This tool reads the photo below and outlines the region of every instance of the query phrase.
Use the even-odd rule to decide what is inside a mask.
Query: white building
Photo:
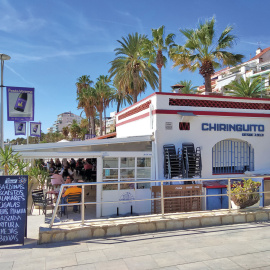
[[[52,132],[52,131],[56,132],[57,131],[61,132],[63,128],[64,127],[68,126],[72,124],[73,120],[77,120],[76,121],[79,125],[83,117],[81,117],[70,112],[65,112],[63,113],[58,115],[57,118],[57,119],[53,125],[54,126],[50,128],[49,127],[48,132]]]
[[[54,143],[14,146],[14,151],[19,152],[22,157],[28,159],[47,158],[91,158],[96,160],[97,167],[97,182],[134,181],[142,181],[136,184],[122,184],[116,183],[112,185],[97,186],[96,195],[96,202],[116,201],[116,204],[96,204],[96,217],[111,215],[116,213],[123,214],[129,212],[132,205],[134,213],[151,213],[151,201],[127,203],[122,202],[131,199],[151,198],[151,188],[155,183],[151,185],[143,183],[143,180],[158,180],[175,178],[180,180],[188,174],[188,178],[195,177],[210,178],[239,177],[239,179],[245,176],[244,171],[257,171],[269,168],[270,152],[269,138],[270,134],[270,99],[239,98],[224,96],[187,95],[172,93],[153,93],[153,94],[116,114],[116,138],[100,140],[94,139],[78,142]],[[169,165],[167,153],[168,145],[172,148],[179,149],[179,169]],[[188,155],[193,151],[192,158]]]
[[[243,77],[244,79],[248,77],[253,78],[260,76],[263,78],[265,88],[269,87],[270,62],[270,47],[264,49],[258,48],[256,51],[256,55],[248,61],[240,64],[234,67],[222,69],[211,76],[211,85],[214,92],[222,93],[226,90],[226,86],[232,81]],[[203,85],[198,88],[198,91],[202,92],[205,90],[205,86]]]

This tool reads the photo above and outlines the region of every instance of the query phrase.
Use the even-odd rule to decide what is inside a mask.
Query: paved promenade
[[[37,245],[34,238],[26,240],[25,246],[6,246],[0,248],[0,270],[13,269],[26,270],[33,269],[37,270],[48,269],[70,270],[111,269],[115,269],[119,270],[126,269],[134,270],[155,269],[166,269],[170,270],[177,269],[270,269],[270,223],[265,222],[261,223],[255,223],[204,228],[128,236],[115,237],[77,242],[66,242],[55,244]]]

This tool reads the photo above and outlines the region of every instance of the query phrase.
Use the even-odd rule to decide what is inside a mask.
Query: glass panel
[[[135,189],[135,184],[133,183],[128,183],[124,184],[120,184],[120,188],[121,190],[126,189]],[[128,181],[134,181],[134,179],[128,179],[128,180],[125,181]],[[125,180],[121,180],[124,182]]]
[[[150,180],[151,176],[151,168],[137,168],[137,179],[140,178],[149,178]]]
[[[120,169],[120,177],[121,181],[123,179],[127,179],[134,178],[135,176],[135,169]]]
[[[137,189],[150,189],[151,186],[150,183],[139,182],[141,183],[137,183]]]
[[[122,168],[129,167],[135,167],[135,158],[121,158],[121,163],[120,167]]]
[[[103,184],[103,190],[118,190],[118,184]],[[113,182],[115,181],[110,181]]]
[[[137,158],[137,167],[151,167],[151,158]]]
[[[107,157],[103,159],[103,168],[118,168],[118,158],[111,157]]]
[[[118,179],[118,169],[103,169],[103,179]]]

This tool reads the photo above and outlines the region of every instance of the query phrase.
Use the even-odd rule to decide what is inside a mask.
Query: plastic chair
[[[47,206],[51,206],[53,211],[53,209],[54,205],[52,203],[48,203],[48,200],[45,198],[43,190],[35,190],[37,191],[32,191],[32,199],[33,201],[31,211],[31,215],[33,212],[34,206],[38,206],[39,208],[39,216],[40,214],[40,210],[42,207],[43,214],[46,215],[46,210]]]
[[[67,196],[67,202],[68,204],[75,203],[80,203],[81,201],[81,193],[72,193],[68,195]],[[67,215],[67,219],[68,217],[68,206],[65,206],[65,211]],[[78,208],[80,214],[80,205],[78,205]],[[62,217],[62,213],[61,211],[61,215]],[[73,206],[72,204],[71,206]]]

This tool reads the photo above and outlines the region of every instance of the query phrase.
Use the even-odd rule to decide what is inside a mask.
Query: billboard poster
[[[6,86],[7,92],[7,115],[8,121],[33,121],[34,119],[34,88],[16,87],[12,87]]]
[[[41,123],[39,122],[30,122],[30,136],[39,137],[41,136]]]
[[[26,122],[14,122],[15,135],[26,135]]]

